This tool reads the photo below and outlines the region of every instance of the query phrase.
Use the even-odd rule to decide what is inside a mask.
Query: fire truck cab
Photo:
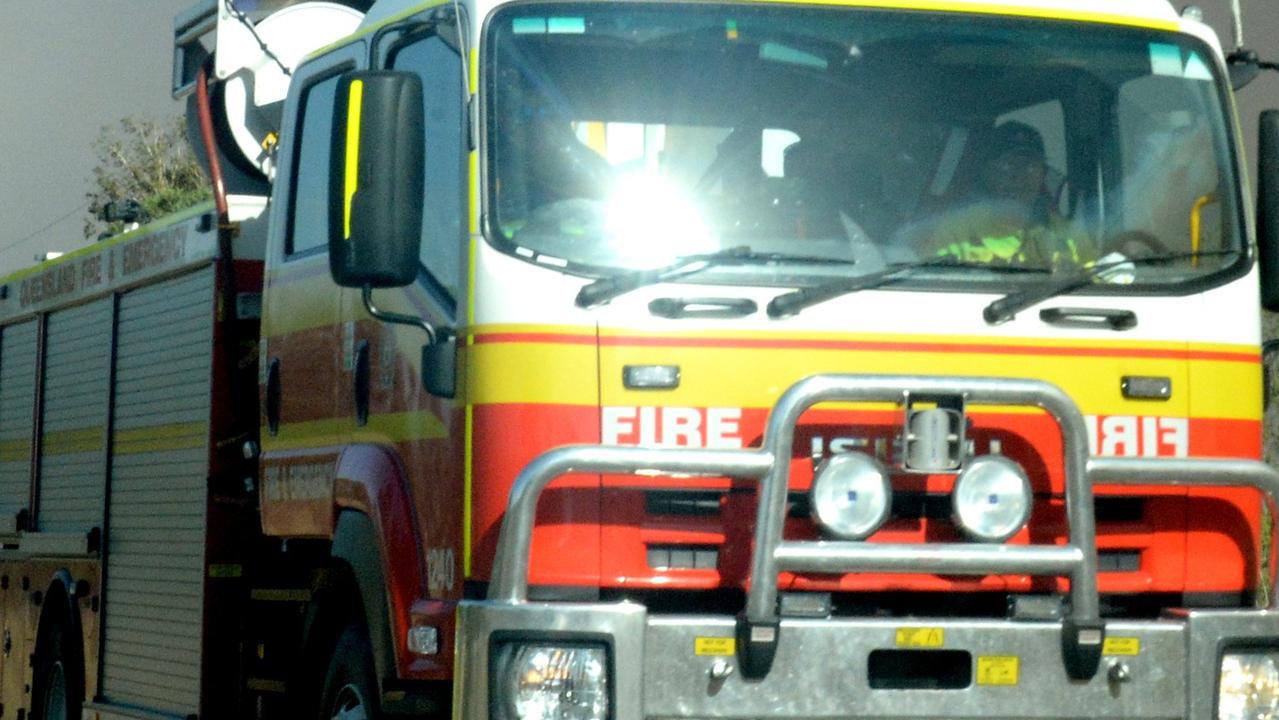
[[[644,718],[1273,718],[1279,711],[1279,622],[1261,504],[1275,512],[1279,475],[1260,461],[1263,402],[1260,308],[1279,309],[1279,114],[1263,116],[1258,209],[1253,209],[1225,54],[1209,27],[1161,0],[838,0],[818,2],[599,2],[592,0],[306,2],[206,0],[175,20],[175,96],[187,96],[216,201],[0,281],[0,710],[42,719],[440,717],[474,720],[640,720]]]

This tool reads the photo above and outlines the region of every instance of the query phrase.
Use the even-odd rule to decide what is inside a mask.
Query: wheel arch
[[[83,646],[84,636],[80,613],[76,581],[68,570],[60,569],[54,573],[39,604],[41,608],[36,635],[37,643],[34,651],[38,654],[41,650],[40,641],[45,635],[49,623],[62,622],[71,633],[80,642],[71,644],[78,652],[77,658],[82,675],[84,670]]]
[[[347,570],[363,609],[363,619],[369,632],[376,670],[380,681],[395,676],[404,677],[410,660],[405,640],[412,604],[425,595],[424,557],[416,520],[402,463],[392,449],[380,445],[360,444],[345,448],[338,461],[334,495],[336,514],[330,555],[335,564]]]
[[[339,573],[337,593],[347,596],[338,601],[346,608],[335,611],[349,620],[354,608],[349,607],[352,600],[359,600],[360,617],[368,631],[376,671],[380,682],[394,673],[396,668],[395,647],[391,609],[387,596],[379,534],[372,519],[365,512],[347,509],[338,512],[331,554],[332,559],[339,565],[335,570]],[[344,620],[333,618],[338,624]]]

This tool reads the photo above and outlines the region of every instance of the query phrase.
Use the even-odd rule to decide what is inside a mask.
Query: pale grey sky
[[[94,162],[92,145],[102,127],[129,115],[156,119],[183,113],[184,106],[169,96],[173,16],[195,0],[0,0],[0,276],[33,264],[34,254],[48,250],[70,250],[85,244],[82,232],[86,194]]]
[[[195,0],[0,0],[0,276],[31,265],[35,254],[50,250],[72,250],[85,244],[82,233],[85,199],[94,162],[92,145],[101,127],[128,115],[159,118],[183,113],[184,106],[170,99],[172,17]],[[1246,40],[1267,59],[1279,61],[1279,4],[1274,0],[1244,0]],[[1279,107],[1279,73],[1267,73],[1238,97],[1245,139],[1250,143],[1249,167],[1255,168],[1256,115],[1264,107]],[[1202,0],[1198,2],[1229,48],[1229,0]]]

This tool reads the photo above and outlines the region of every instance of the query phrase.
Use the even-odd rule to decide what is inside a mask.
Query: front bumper
[[[1174,611],[1155,621],[1102,621],[1099,612],[1092,485],[1248,486],[1260,489],[1274,512],[1279,505],[1279,474],[1261,462],[1232,460],[1088,459],[1082,415],[1062,391],[1045,383],[1016,379],[859,376],[814,376],[788,389],[772,412],[761,449],[729,451],[583,447],[553,449],[530,464],[515,482],[504,523],[488,600],[463,602],[458,616],[458,720],[490,720],[499,690],[489,677],[492,651],[503,641],[580,639],[607,644],[611,660],[612,720],[651,718],[790,718],[1038,717],[1215,718],[1217,675],[1223,649],[1279,645],[1279,614],[1273,610]],[[860,542],[796,542],[783,540],[788,463],[794,428],[803,411],[819,402],[900,400],[908,393],[960,396],[972,404],[1031,405],[1048,410],[1062,429],[1070,537],[1066,545],[1036,546],[949,544],[902,546]],[[570,472],[632,473],[640,485],[654,484],[656,475],[705,474],[759,479],[760,485],[750,591],[740,616],[651,616],[638,604],[531,603],[527,599],[528,550],[538,496],[551,479]],[[798,570],[817,572],[884,572],[977,575],[1019,573],[1070,577],[1068,612],[1061,621],[981,620],[957,618],[779,618],[777,573]],[[930,665],[950,668],[936,675]]]
[[[937,619],[884,620],[878,619],[782,619],[773,669],[759,681],[744,678],[732,656],[697,653],[702,638],[733,638],[738,624],[733,617],[649,616],[642,606],[630,603],[592,605],[548,603],[500,606],[484,602],[465,602],[459,616],[460,711],[464,720],[487,720],[490,716],[490,652],[493,638],[585,637],[605,640],[612,650],[615,720],[657,718],[1215,718],[1216,679],[1222,648],[1279,639],[1279,615],[1269,610],[1186,612],[1147,622],[1108,621],[1105,632],[1122,654],[1104,655],[1097,674],[1085,681],[1071,680],[1063,666],[1060,623]],[[968,653],[972,663],[971,683],[959,689],[888,689],[872,687],[869,659],[874,651],[898,650],[898,633],[902,630],[941,630],[942,646],[925,652],[956,650]],[[728,677],[716,678],[728,666]]]

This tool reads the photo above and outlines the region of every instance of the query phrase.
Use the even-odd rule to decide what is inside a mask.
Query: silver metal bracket
[[[369,315],[378,320],[392,324],[397,324],[420,328],[427,336],[427,345],[434,345],[437,341],[437,334],[436,329],[422,318],[380,309],[373,303],[371,287],[366,285],[362,289],[362,298],[364,306]]]
[[[904,471],[929,474],[959,471],[968,453],[969,444],[966,437],[967,423],[965,412],[965,400],[962,394],[929,396],[907,391],[904,395],[905,417],[902,432],[900,465]]]
[[[422,381],[425,388],[433,396],[452,399],[456,393],[456,354],[455,331],[449,328],[436,328],[422,318],[414,316],[382,310],[374,305],[372,297],[372,288],[366,285],[362,289],[362,298],[365,309],[374,318],[384,322],[415,327],[423,330],[428,339],[422,350]]]

